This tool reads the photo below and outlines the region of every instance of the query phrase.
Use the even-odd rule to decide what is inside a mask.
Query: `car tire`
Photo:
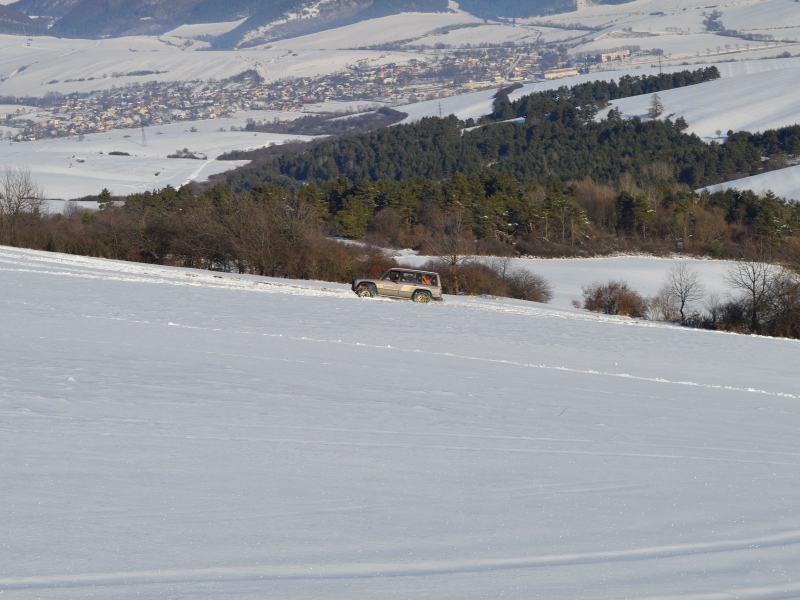
[[[412,296],[412,301],[419,303],[429,303],[431,300],[431,295],[428,291],[418,290]]]
[[[371,298],[377,296],[376,289],[372,286],[366,284],[362,284],[357,288],[356,293],[360,297],[367,298]]]

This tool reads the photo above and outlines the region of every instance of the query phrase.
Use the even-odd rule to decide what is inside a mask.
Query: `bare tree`
[[[750,315],[750,333],[757,333],[760,313],[765,309],[770,297],[773,281],[779,273],[778,269],[771,265],[753,260],[740,260],[727,268],[724,279],[727,285],[732,288],[744,292],[747,298]]]
[[[25,214],[38,213],[44,203],[45,198],[43,188],[32,178],[30,167],[20,166],[15,168],[7,166],[0,175],[0,231],[8,235],[8,241],[13,245],[16,241],[16,231],[20,220]]]
[[[682,324],[686,319],[685,311],[687,304],[702,299],[704,294],[704,286],[700,281],[697,272],[689,268],[686,262],[679,262],[669,271],[663,287],[665,294],[676,306],[680,314],[680,320]]]
[[[723,309],[723,304],[719,295],[715,293],[710,293],[704,303],[704,307],[708,315],[712,325],[715,330],[718,326]]]
[[[665,286],[662,286],[657,295],[647,299],[648,309],[648,318],[655,321],[666,321],[673,322],[679,319],[679,313],[675,303],[674,299]]]
[[[475,252],[475,242],[471,229],[466,223],[463,209],[458,207],[448,213],[437,213],[434,217],[425,244],[435,257],[448,269],[454,280],[454,293],[458,295],[460,286],[459,281],[461,268]]]

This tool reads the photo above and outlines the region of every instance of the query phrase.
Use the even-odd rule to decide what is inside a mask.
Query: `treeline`
[[[686,262],[678,263],[667,275],[661,288],[655,296],[646,298],[631,288],[625,281],[613,280],[605,283],[597,282],[583,287],[583,308],[595,312],[679,323],[690,327],[778,337],[800,338],[800,275],[784,268],[766,264],[758,260],[744,259],[730,264],[726,269],[724,281],[731,292],[725,300],[715,293],[706,295],[705,287],[698,275]]]
[[[408,114],[385,107],[376,110],[346,115],[327,114],[317,115],[306,115],[297,119],[285,122],[275,119],[271,121],[257,121],[248,118],[244,130],[249,131],[285,134],[290,135],[334,135],[338,136],[358,134],[394,124],[406,118]]]
[[[514,101],[509,101],[508,92],[503,90],[497,96],[493,113],[485,120],[501,120],[517,118],[534,118],[549,114],[554,110],[563,110],[564,106],[594,111],[611,101],[631,97],[699,84],[721,78],[719,71],[714,65],[693,71],[685,70],[681,72],[642,76],[625,75],[617,81],[594,81],[576,85],[569,88],[564,86],[557,89],[538,92],[524,96]]]
[[[778,257],[800,241],[800,204],[773,195],[730,189],[697,194],[677,182],[667,162],[652,163],[639,180],[624,176],[615,187],[598,183],[588,178],[563,184],[557,179],[546,185],[523,185],[507,171],[466,175],[459,173],[441,182],[423,177],[405,181],[382,180],[374,182],[366,178],[355,184],[344,176],[333,181],[297,187],[325,208],[329,232],[348,238],[365,238],[380,246],[423,247],[437,215],[457,212],[482,252],[496,254],[510,253],[549,256],[578,255],[636,250],[658,252],[680,251],[719,257],[738,257],[745,246],[768,256]]]
[[[458,4],[461,9],[472,14],[485,19],[510,18],[521,18],[574,11],[576,7],[576,0],[496,0],[489,2],[482,0],[463,0]]]
[[[133,194],[120,202],[105,190],[97,197],[99,210],[89,211],[77,208],[54,214],[44,212],[41,198],[34,203],[16,204],[7,202],[8,195],[0,197],[0,244],[120,260],[279,277],[347,282],[356,277],[378,277],[397,264],[382,251],[371,246],[342,244],[330,238],[330,216],[327,207],[314,187],[291,190],[263,183],[248,191],[236,193],[222,184],[199,193],[188,187]],[[508,258],[501,265],[488,265],[469,258],[477,249],[471,236],[461,237],[461,228],[456,233],[459,253],[454,263],[448,262],[448,215],[438,214],[427,243],[434,254],[429,268],[441,269],[445,293],[488,294],[545,302],[551,297],[550,287],[543,279],[527,272],[508,268]],[[26,171],[15,172],[15,182],[29,181]],[[27,188],[19,187],[21,199],[32,197]]]
[[[65,214],[48,214],[40,210],[0,211],[0,244],[121,260],[256,274],[268,276],[345,282],[356,276],[375,271],[371,264],[387,259],[357,247],[340,244],[326,237],[324,226],[325,208],[302,190],[296,193],[276,186],[260,185],[247,192],[233,193],[225,186],[218,186],[198,194],[186,186],[176,190],[169,186],[160,191],[135,194],[126,198],[124,203],[115,201],[105,189],[99,197],[99,211],[72,210]]]

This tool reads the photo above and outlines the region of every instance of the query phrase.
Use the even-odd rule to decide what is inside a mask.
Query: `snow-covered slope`
[[[298,139],[307,140],[312,139],[306,136],[230,131],[230,126],[244,128],[246,119],[252,115],[263,119],[267,112],[256,114],[247,113],[231,118],[172,124],[147,128],[145,132],[146,147],[142,145],[142,133],[135,129],[125,129],[87,135],[80,141],[76,138],[47,139],[24,143],[0,142],[0,159],[3,165],[29,167],[37,180],[44,188],[48,199],[70,199],[98,193],[105,187],[115,194],[123,195],[170,186],[178,187],[192,181],[203,181],[214,174],[221,173],[247,163],[240,161],[220,161],[215,159],[225,152],[236,149],[251,149]],[[203,158],[203,160],[166,158],[185,148]],[[115,152],[127,152],[130,156],[109,155]]]
[[[405,53],[389,52],[321,49],[290,53],[285,49],[263,49],[243,51],[192,51],[204,49],[208,44],[196,43],[188,49],[180,45],[185,33],[177,32],[160,37],[132,37],[97,40],[80,40],[37,37],[28,46],[25,37],[0,35],[0,94],[22,97],[29,95],[40,97],[49,92],[65,93],[86,92],[154,81],[164,82],[226,79],[248,70],[256,70],[265,81],[274,81],[289,77],[310,77],[335,72],[366,58],[374,64],[405,63],[411,56]],[[154,72],[145,76],[128,75],[140,71]]]
[[[688,123],[690,131],[709,140],[715,138],[717,129],[724,133],[730,130],[755,132],[800,123],[798,108],[800,101],[800,58],[792,58],[732,64],[733,68],[725,69],[726,65],[717,65],[724,75],[722,79],[694,86],[659,92],[666,113],[684,117]],[[644,95],[612,102],[626,116],[646,116],[652,95]]]
[[[704,287],[704,293],[724,297],[730,292],[725,283],[725,272],[733,264],[727,261],[674,258],[660,258],[648,256],[618,256],[581,259],[558,259],[512,258],[506,269],[523,269],[542,276],[553,285],[553,298],[548,306],[569,309],[573,306],[573,301],[582,301],[582,287],[597,282],[604,283],[610,280],[623,280],[630,284],[631,288],[644,296],[656,296],[663,285],[670,270],[685,259],[692,271],[696,272]],[[419,256],[404,250],[394,259],[402,264],[419,267],[432,259],[428,256]],[[485,258],[487,263],[501,269],[504,258]],[[702,309],[702,303],[696,303],[692,308]]]
[[[687,597],[785,598],[800,594],[800,512],[797,505],[800,342],[689,330],[565,311],[520,302],[449,298],[441,305],[358,299],[341,285],[280,281],[129,264],[1,248],[0,344],[0,588],[4,598],[400,598],[602,598]]]
[[[792,0],[734,0],[713,5],[703,0],[636,0],[616,5],[589,6],[578,11],[556,15],[538,20],[567,27],[591,27],[599,30],[587,33],[585,43],[570,50],[576,52],[620,45],[638,45],[644,49],[660,48],[675,58],[691,57],[698,52],[702,55],[711,55],[728,50],[724,45],[729,44],[731,52],[746,51],[748,45],[752,48],[765,45],[763,41],[759,42],[737,38],[720,36],[708,29],[704,21],[714,10],[721,14],[717,20],[728,30],[735,30],[742,34],[771,35],[775,41],[798,41],[800,33],[800,13]]]
[[[797,107],[800,100],[800,57],[720,63],[699,62],[691,65],[668,65],[660,69],[656,64],[589,73],[567,78],[526,84],[509,95],[512,100],[534,92],[599,80],[616,80],[625,75],[642,76],[701,68],[712,64],[720,70],[720,80],[658,93],[668,113],[685,117],[690,126],[690,131],[709,139],[714,138],[717,128],[723,132],[744,130],[757,131],[794,124],[800,121]],[[409,114],[407,121],[417,120],[425,116],[438,116],[440,103],[444,115],[452,113],[463,119],[471,117],[476,119],[491,112],[495,90],[484,91],[406,105],[401,109]],[[643,95],[612,102],[628,117],[646,115],[652,95]]]
[[[778,196],[794,200],[800,201],[800,165],[769,172],[709,187],[709,191],[732,188],[743,190],[749,190],[761,194],[771,191]]]

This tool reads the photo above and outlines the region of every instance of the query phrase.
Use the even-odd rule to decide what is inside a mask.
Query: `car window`
[[[438,279],[436,275],[430,274],[422,274],[420,277],[420,284],[427,285],[438,286]]]
[[[399,280],[400,272],[396,271],[388,271],[382,278],[382,280],[396,282]]]
[[[401,280],[404,283],[409,283],[414,284],[418,283],[418,275],[415,273],[407,272],[403,272]]]

